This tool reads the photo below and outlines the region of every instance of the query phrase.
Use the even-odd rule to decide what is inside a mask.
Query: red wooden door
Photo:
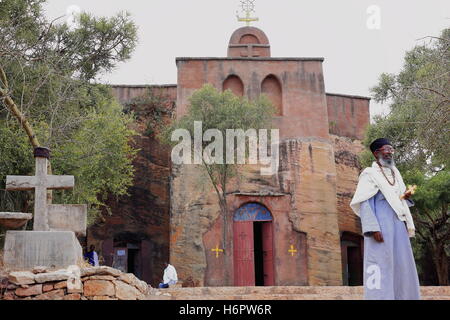
[[[234,280],[235,286],[254,286],[255,284],[254,250],[253,225],[253,221],[235,221],[233,225],[234,249]]]
[[[275,284],[274,277],[273,253],[273,242],[272,221],[268,222],[264,222],[262,225],[262,237],[263,245],[262,243],[263,253],[263,259],[264,281],[264,286],[272,286]]]

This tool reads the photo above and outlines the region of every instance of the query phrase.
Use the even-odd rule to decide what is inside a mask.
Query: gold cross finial
[[[246,26],[250,26],[250,22],[257,21],[260,19],[255,17],[251,17],[251,16],[252,11],[253,13],[255,12],[254,8],[255,4],[254,5],[255,0],[241,0],[241,6],[242,10],[245,14],[245,17],[240,17],[238,13],[237,15],[238,21],[241,22],[246,22]]]

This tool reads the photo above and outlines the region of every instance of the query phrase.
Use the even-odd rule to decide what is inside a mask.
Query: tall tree
[[[399,74],[382,74],[378,85],[372,89],[376,101],[390,103],[390,114],[375,117],[373,124],[369,126],[364,143],[367,147],[372,140],[381,136],[389,138],[393,143],[396,150],[395,159],[397,165],[403,173],[406,183],[419,185],[415,195],[416,205],[412,208],[418,236],[412,241],[416,253],[422,253],[428,250],[432,255],[436,273],[440,285],[448,285],[449,281],[448,263],[450,252],[450,213],[448,209],[449,195],[450,127],[450,29],[444,29],[440,37],[427,37],[428,42],[417,46],[406,54],[403,68]],[[372,160],[369,151],[361,155],[362,163],[367,164]]]
[[[74,192],[58,192],[55,196],[57,200],[67,203],[89,203],[89,222],[93,221],[108,194],[119,195],[125,194],[133,176],[132,160],[136,152],[129,144],[133,131],[128,128],[133,116],[124,114],[120,105],[113,97],[109,87],[95,83],[99,76],[110,71],[119,63],[128,60],[137,42],[136,27],[127,13],[121,13],[111,18],[95,17],[87,13],[80,13],[76,27],[68,25],[66,21],[59,19],[48,21],[45,16],[43,6],[46,0],[1,0],[0,5],[0,138],[2,144],[0,151],[0,209],[15,210],[29,210],[32,193],[16,193],[12,195],[4,190],[5,174],[33,174],[32,147],[42,145],[52,149],[52,166],[54,174],[73,174],[76,180]]]

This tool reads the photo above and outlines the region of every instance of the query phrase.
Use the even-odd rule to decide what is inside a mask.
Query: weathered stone
[[[11,272],[8,276],[9,281],[17,285],[31,284],[35,283],[35,276],[33,273],[26,271],[22,271],[24,272]]]
[[[16,298],[15,293],[14,295],[14,291],[8,291],[6,292],[5,292],[2,298],[2,300],[15,300]]]
[[[92,300],[117,300],[119,299],[107,296],[94,296],[93,295]]]
[[[74,176],[64,176],[48,175],[47,171],[48,163],[47,157],[36,155],[35,160],[35,176],[6,176],[6,190],[34,190],[34,221],[33,230],[37,231],[48,230],[47,192],[47,188],[58,189],[62,189],[73,188],[74,184]]]
[[[147,296],[144,294],[139,294],[141,295],[137,296],[137,300],[145,300]]]
[[[69,294],[64,296],[63,299],[64,300],[81,300],[81,294],[77,293],[72,293],[74,294]]]
[[[97,267],[87,267],[85,268],[81,268],[80,271],[81,277],[86,277],[91,276],[95,274],[96,274]]]
[[[80,279],[70,279],[68,280],[67,289],[67,293],[83,293],[83,285]]]
[[[52,291],[54,289],[54,285],[52,284],[43,284],[43,286],[42,290],[44,293],[47,292]]]
[[[8,212],[0,212],[0,225],[4,227],[8,230],[20,229],[21,228],[30,220],[32,219],[32,214],[28,213]]]
[[[114,296],[115,294],[115,289],[113,283],[109,281],[101,280],[89,280],[84,282],[84,295],[87,296]]]
[[[54,285],[54,289],[62,289],[67,287],[67,281],[60,281],[62,282],[58,282]]]
[[[48,272],[48,267],[44,266],[37,266],[33,268],[32,271],[34,274],[38,274]]]
[[[113,276],[105,275],[94,275],[96,276],[91,276],[87,279],[92,280],[104,280],[113,281],[117,279]]]
[[[35,275],[35,280],[37,283],[41,283],[55,281],[67,280],[70,276],[70,273],[66,271],[57,271],[49,273],[44,273]]]
[[[60,290],[55,290],[45,293],[39,295],[34,298],[36,300],[62,300],[64,296],[64,290],[62,289],[58,289]]]
[[[122,272],[121,271],[108,266],[101,266],[99,267],[92,267],[82,268],[80,269],[81,277],[84,277],[98,275],[103,275],[118,276],[122,274]]]
[[[67,292],[70,293],[81,293],[83,288],[82,282],[80,276],[81,276],[81,272],[80,268],[76,265],[71,265],[73,266],[69,266],[67,270],[70,274],[70,276],[67,281]]]
[[[13,270],[32,268],[35,266],[45,266],[59,268],[59,267],[66,268],[67,266],[75,264],[82,259],[82,249],[74,233],[67,231],[7,231],[5,240],[4,253],[4,263],[7,268]]]
[[[141,295],[141,292],[134,287],[122,281],[114,281],[114,283],[116,290],[116,295],[119,300],[136,300],[139,295]]]
[[[18,288],[15,290],[15,294],[20,297],[24,297],[29,296],[42,294],[42,284],[36,284],[38,285],[34,285],[27,288]]]
[[[66,205],[52,204],[48,206],[48,221],[50,230],[55,231],[72,231],[79,235],[86,235],[87,219],[87,205]]]
[[[100,275],[108,275],[115,276],[119,276],[123,273],[119,270],[108,266],[99,266],[101,267],[97,267],[97,274]]]
[[[133,285],[136,281],[136,279],[137,279],[135,275],[131,273],[122,273],[118,278],[118,280],[120,280],[128,284],[129,284]]]
[[[134,274],[130,273],[125,273],[127,274],[122,274],[118,277],[118,281],[119,280],[126,282],[126,283],[136,287],[139,291],[145,294],[147,293],[149,289],[148,284],[144,281],[139,280]]]

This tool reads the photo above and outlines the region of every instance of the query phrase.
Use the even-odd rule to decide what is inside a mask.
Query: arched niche
[[[231,75],[227,77],[223,83],[223,91],[230,89],[235,95],[239,96],[243,96],[244,92],[244,86],[242,81],[238,76],[234,75]]]
[[[260,43],[258,38],[253,34],[246,34],[242,36],[239,41],[239,44],[258,44]]]
[[[261,85],[261,93],[267,96],[274,106],[276,110],[275,113],[276,116],[280,116],[283,114],[282,95],[282,89],[281,84],[277,78],[273,75],[268,75],[263,81]]]
[[[243,205],[234,213],[233,220],[236,221],[273,221],[272,216],[269,210],[263,205],[259,203],[255,202],[250,202]]]

